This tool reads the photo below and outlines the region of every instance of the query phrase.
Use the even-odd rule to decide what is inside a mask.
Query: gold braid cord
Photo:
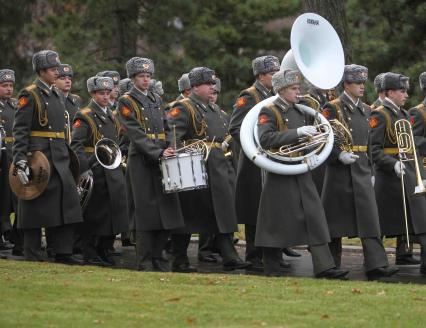
[[[392,144],[397,144],[397,139],[394,127],[391,123],[392,122],[391,119],[390,114],[388,113],[384,110],[384,106],[379,106],[379,107],[374,110],[376,110],[381,112],[385,116],[386,126],[386,134],[389,140]]]
[[[91,135],[93,142],[93,147],[95,147],[96,143],[103,137],[102,135],[97,128],[97,126],[93,119],[87,114],[92,111],[91,110],[90,108],[85,108],[81,110],[81,112],[83,116],[86,120],[90,127],[91,131]]]
[[[42,104],[39,95],[35,92],[36,86],[37,85],[33,84],[26,88],[25,90],[29,92],[33,97],[35,102],[35,111],[37,112],[39,123],[41,127],[47,126],[48,122],[47,109],[43,110]]]
[[[255,87],[253,86],[251,86],[251,87],[245,90],[248,93],[254,98],[256,104],[260,102],[261,100],[261,99]]]
[[[282,118],[279,109],[273,104],[270,105],[266,107],[274,113],[277,123],[277,129],[281,132],[287,130],[287,127]]]
[[[129,101],[132,108],[135,113],[137,119],[143,129],[145,130],[146,128],[145,118],[143,116],[139,107],[133,98],[129,95],[125,95],[122,97]]]
[[[196,112],[196,111],[192,104],[191,104],[189,99],[184,99],[179,102],[180,103],[189,111],[189,112],[191,116],[193,127],[196,135],[200,137],[205,136],[207,128],[207,122],[202,117],[201,121],[197,119]],[[198,130],[197,126],[197,122],[200,127]]]

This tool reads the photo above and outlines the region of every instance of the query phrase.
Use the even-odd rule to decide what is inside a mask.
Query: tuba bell
[[[278,151],[272,152],[261,147],[259,140],[257,128],[257,120],[260,110],[274,101],[279,96],[273,96],[255,105],[248,113],[242,123],[240,131],[241,146],[247,157],[252,160],[255,164],[265,170],[276,174],[289,175],[301,174],[314,169],[323,163],[332,151],[334,140],[334,134],[331,124],[323,115],[313,108],[299,104],[294,104],[297,108],[315,119],[318,134],[313,137],[299,139],[298,144],[282,146]],[[311,84],[320,89],[333,89],[342,79],[344,68],[344,54],[340,40],[335,30],[327,20],[315,13],[307,13],[298,17],[292,26],[291,35],[291,45],[292,49],[287,52],[281,64],[281,70],[299,70],[302,74]],[[302,150],[306,153],[303,155],[296,154]]]

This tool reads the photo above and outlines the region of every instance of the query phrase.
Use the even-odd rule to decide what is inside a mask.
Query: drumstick
[[[173,125],[173,147],[175,151],[177,147],[176,132],[176,125]]]

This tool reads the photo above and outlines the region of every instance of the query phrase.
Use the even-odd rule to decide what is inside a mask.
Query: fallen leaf
[[[361,290],[358,288],[352,288],[352,290],[351,290],[353,294],[361,294]]]
[[[175,298],[171,298],[165,301],[172,302],[176,302],[180,300],[182,298],[178,297],[173,297]]]
[[[329,319],[330,318],[328,314],[323,314],[321,317],[321,319],[325,320],[323,319]]]
[[[194,317],[188,317],[187,316],[186,321],[188,325],[191,325],[195,322],[196,318]]]
[[[326,295],[334,295],[334,292],[330,290],[328,290],[323,293]]]
[[[101,324],[104,322],[101,320],[96,319],[92,322],[95,324]]]
[[[384,290],[377,292],[377,294],[375,295],[381,296],[386,295],[386,292]]]

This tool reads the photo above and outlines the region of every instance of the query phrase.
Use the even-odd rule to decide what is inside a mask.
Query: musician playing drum
[[[169,126],[175,129],[178,146],[184,142],[188,144],[205,138],[207,146],[211,148],[206,165],[210,188],[179,193],[185,220],[185,228],[178,231],[172,236],[173,251],[175,256],[172,270],[182,272],[191,272],[196,270],[190,265],[187,255],[187,249],[189,244],[191,233],[204,233],[217,234],[218,245],[223,259],[223,270],[229,270],[242,269],[248,267],[250,263],[242,261],[239,257],[233,245],[233,232],[237,231],[237,222],[234,203],[234,187],[229,178],[229,171],[232,171],[232,164],[225,156],[222,146],[227,136],[228,124],[222,112],[218,106],[209,102],[214,89],[215,79],[215,71],[205,67],[198,67],[190,70],[189,77],[192,89],[189,97],[175,103],[168,113]]]
[[[100,139],[107,138],[118,144],[118,134],[114,115],[108,107],[108,102],[110,98],[110,93],[114,86],[112,78],[108,77],[92,77],[87,80],[87,88],[92,98],[87,106],[76,113],[74,120],[71,146],[79,158],[80,170],[83,176],[90,175],[93,179],[93,190],[83,213],[84,221],[79,230],[82,240],[82,250],[84,259],[87,264],[108,266],[114,265],[114,261],[107,251],[112,247],[115,239],[115,235],[128,230],[128,220],[126,208],[126,200],[122,193],[125,188],[124,174],[120,166],[110,169],[103,167],[98,161],[95,155],[95,146]]]
[[[312,179],[310,172],[296,175],[279,175],[267,172],[261,196],[257,225],[255,245],[263,248],[263,258],[265,274],[273,276],[283,275],[280,269],[281,248],[307,244],[310,248],[315,276],[320,278],[343,279],[349,271],[338,270],[328,247],[330,239],[326,219],[319,195]],[[317,134],[317,128],[309,124],[307,118],[303,112],[294,106],[300,94],[301,75],[298,71],[290,70],[281,70],[273,75],[272,84],[279,97],[271,104],[261,109],[258,118],[258,129],[260,145],[265,149],[272,149],[298,142],[300,137],[307,137]],[[297,157],[302,154],[293,154]]]
[[[133,57],[126,64],[128,77],[132,79],[133,85],[129,92],[120,97],[118,104],[119,120],[130,141],[126,174],[130,183],[127,187],[127,195],[131,230],[135,231],[137,266],[138,270],[147,271],[169,271],[168,260],[163,257],[162,253],[169,236],[169,230],[183,226],[183,220],[177,195],[163,193],[159,160],[162,156],[174,155],[174,151],[166,140],[166,133],[170,133],[165,113],[161,108],[162,102],[161,98],[148,90],[151,78],[154,73],[154,62],[149,58]]]
[[[340,97],[326,104],[323,110],[323,115],[330,120],[333,126],[339,128],[337,124],[333,124],[335,119],[342,125],[339,131],[335,131],[341,139],[335,138],[334,148],[327,164],[322,199],[331,237],[330,249],[337,267],[340,267],[342,251],[342,237],[361,237],[364,254],[364,265],[368,279],[377,279],[382,276],[388,276],[397,272],[397,268],[389,266],[387,256],[381,240],[379,218],[373,186],[371,181],[372,169],[367,153],[367,146],[369,125],[368,121],[371,111],[370,107],[361,101],[368,76],[368,69],[363,66],[352,64],[344,67],[343,86],[344,90]]]
[[[426,274],[426,198],[413,195],[416,185],[416,176],[413,160],[402,164],[399,160],[398,140],[394,125],[397,120],[403,119],[410,120],[409,114],[402,107],[408,98],[407,91],[409,87],[409,78],[403,75],[389,72],[383,76],[382,87],[386,95],[382,105],[372,112],[370,120],[370,134],[371,154],[375,167],[376,178],[375,185],[376,198],[379,211],[380,223],[382,235],[389,236],[398,236],[407,234],[404,216],[404,206],[407,213],[408,232],[414,234],[421,245],[421,273]],[[401,179],[403,173],[406,207],[404,205]],[[413,151],[409,151],[406,157],[413,159],[414,155]]]

